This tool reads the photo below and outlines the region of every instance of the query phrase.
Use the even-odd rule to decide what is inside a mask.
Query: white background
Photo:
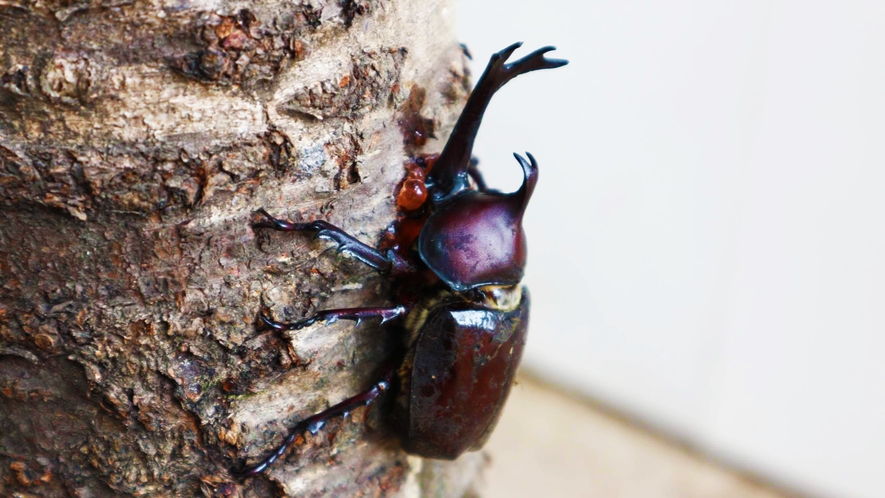
[[[525,365],[544,376],[602,400],[720,458],[792,488],[822,496],[885,497],[885,117],[885,2],[757,1],[511,1],[472,0],[459,4],[459,35],[474,54],[473,75],[477,78],[491,53],[517,40],[526,44],[516,57],[549,43],[560,47],[553,55],[571,60],[569,67],[520,76],[496,95],[484,121],[475,152],[490,184],[507,191],[518,188],[522,172],[509,153],[531,151],[540,163],[540,181],[525,221],[531,256],[526,280],[533,295],[532,324]]]

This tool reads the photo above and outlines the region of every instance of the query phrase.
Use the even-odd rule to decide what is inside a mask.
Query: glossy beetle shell
[[[510,195],[492,191],[483,192],[467,190],[440,204],[425,222],[418,241],[418,252],[424,263],[432,270],[454,291],[460,292],[488,285],[510,286],[519,284],[523,276],[526,259],[526,240],[521,221],[538,179],[537,161],[529,154],[529,162],[517,154],[513,154],[524,170],[525,179],[520,189]]]
[[[450,201],[451,205],[434,213],[426,222],[419,239],[419,253],[426,264],[453,290],[462,291],[485,285],[516,285],[522,279],[526,258],[526,243],[521,224],[521,218],[514,219],[507,204],[500,202],[501,196],[470,191]]]
[[[508,312],[480,308],[470,303],[443,304],[431,309],[416,339],[411,371],[406,373],[408,389],[402,391],[399,407],[407,413],[400,413],[403,445],[407,452],[429,458],[454,459],[464,452],[481,448],[496,424],[508,395],[522,355],[527,333],[529,313],[529,295],[524,289],[518,308]]]

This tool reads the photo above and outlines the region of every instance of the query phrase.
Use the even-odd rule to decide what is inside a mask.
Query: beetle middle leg
[[[294,322],[277,322],[270,317],[265,308],[260,314],[260,318],[264,325],[272,329],[279,331],[284,331],[299,330],[305,327],[312,325],[318,321],[324,320],[329,324],[341,319],[355,320],[358,326],[363,319],[372,318],[381,318],[381,324],[403,315],[407,312],[405,306],[400,305],[389,308],[380,307],[372,308],[351,308],[324,310],[319,311],[312,316],[305,319]]]
[[[323,428],[329,419],[339,416],[345,418],[356,408],[370,405],[373,401],[390,388],[394,373],[393,367],[388,365],[383,368],[380,378],[369,389],[347,399],[323,411],[304,419],[295,425],[281,444],[267,457],[260,462],[244,469],[233,469],[232,474],[241,478],[251,477],[261,473],[285,454],[298,437],[306,431],[316,435]]]
[[[262,208],[257,211],[265,218],[261,221],[253,224],[253,227],[262,228],[270,228],[280,231],[316,231],[316,238],[330,240],[338,244],[338,251],[347,253],[369,266],[386,274],[397,275],[407,273],[412,270],[411,266],[394,251],[389,251],[385,254],[363,243],[340,228],[325,221],[319,220],[307,223],[295,223],[274,217]]]

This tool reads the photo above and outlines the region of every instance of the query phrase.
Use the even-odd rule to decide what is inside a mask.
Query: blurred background
[[[521,76],[495,97],[484,120],[475,151],[490,186],[515,191],[522,175],[510,152],[531,151],[540,162],[541,177],[525,222],[531,251],[526,280],[533,296],[532,323],[523,371],[534,377],[518,386],[492,447],[496,470],[507,482],[493,496],[508,496],[502,489],[529,491],[534,481],[569,485],[545,496],[694,496],[685,488],[599,491],[599,479],[612,478],[620,463],[638,461],[623,477],[639,482],[684,457],[697,469],[726,469],[748,486],[756,481],[794,495],[861,498],[885,496],[885,188],[885,3],[870,1],[575,1],[460,1],[458,35],[472,52],[474,80],[492,53],[517,40],[526,42],[515,58],[543,45],[557,45],[556,56],[572,61],[566,68]],[[660,454],[656,461],[622,454],[629,445],[611,435],[621,431]],[[588,444],[589,453],[567,453],[542,446],[556,440],[565,446]],[[695,496],[749,496],[748,488],[714,488],[726,491]],[[573,420],[560,413],[572,409],[585,414]],[[600,413],[609,425],[587,422]]]

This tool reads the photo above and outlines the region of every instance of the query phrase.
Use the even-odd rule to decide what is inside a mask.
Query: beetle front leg
[[[311,230],[316,231],[316,238],[330,240],[338,244],[338,251],[347,253],[369,266],[386,274],[399,275],[412,271],[411,266],[394,251],[388,251],[386,255],[375,249],[361,242],[341,229],[327,222],[320,220],[308,223],[295,223],[274,217],[262,208],[257,211],[263,216],[264,220],[253,224],[253,227],[262,228],[270,228],[280,231],[302,231]]]
[[[367,390],[343,401],[321,412],[302,420],[292,428],[282,444],[275,449],[272,454],[257,464],[241,469],[232,469],[231,473],[236,477],[243,478],[254,476],[263,472],[287,452],[298,436],[307,431],[315,435],[323,428],[328,420],[337,416],[347,417],[354,409],[371,404],[378,397],[390,388],[394,372],[393,367],[388,365],[383,369],[381,378]]]
[[[352,308],[325,310],[319,311],[311,317],[295,322],[277,322],[270,317],[266,309],[262,310],[259,317],[264,325],[272,329],[279,331],[286,331],[299,330],[305,327],[312,325],[318,321],[325,320],[327,324],[342,319],[355,320],[358,326],[363,319],[372,318],[380,318],[382,324],[405,314],[407,310],[404,306],[400,305],[392,308]]]

